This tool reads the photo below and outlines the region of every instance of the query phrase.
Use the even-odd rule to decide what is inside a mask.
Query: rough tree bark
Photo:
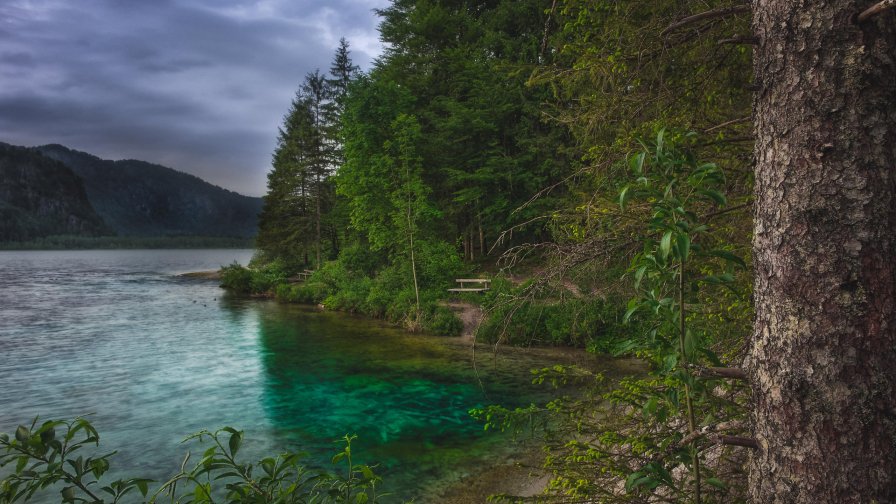
[[[751,457],[750,492],[753,503],[801,503],[896,502],[896,19],[891,11],[859,25],[855,16],[874,2],[864,1],[795,2],[791,0],[754,0],[753,30],[759,42],[753,61],[759,91],[755,102],[756,150],[756,212],[754,244],[756,323],[747,362],[752,384],[754,434],[761,448]]]

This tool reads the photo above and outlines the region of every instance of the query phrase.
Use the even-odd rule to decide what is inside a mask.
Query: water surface
[[[487,435],[467,413],[470,408],[494,403],[520,405],[546,398],[547,390],[531,385],[530,369],[578,358],[567,353],[503,351],[497,357],[481,349],[475,363],[470,345],[457,338],[411,335],[367,319],[227,295],[215,282],[180,278],[178,273],[214,269],[235,260],[245,264],[252,255],[250,250],[91,251],[0,252],[0,431],[8,432],[35,416],[64,419],[87,414],[99,431],[105,448],[120,450],[112,462],[119,474],[162,479],[176,471],[187,447],[178,444],[188,433],[230,425],[246,431],[245,456],[276,453],[283,448],[306,451],[310,465],[326,466],[343,434],[359,434],[354,452],[366,463],[377,463],[391,491],[410,498],[439,480],[453,480],[505,455],[513,447],[499,436]]]

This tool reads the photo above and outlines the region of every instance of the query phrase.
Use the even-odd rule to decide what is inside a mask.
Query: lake
[[[179,444],[185,436],[200,430],[232,426],[246,431],[242,456],[257,457],[287,448],[308,453],[308,465],[326,467],[344,433],[359,436],[352,450],[363,463],[377,464],[388,489],[403,499],[422,495],[512,455],[513,445],[500,435],[487,433],[467,413],[470,408],[489,404],[522,405],[546,399],[551,392],[531,384],[530,369],[587,358],[581,353],[505,349],[496,354],[480,345],[475,362],[471,345],[460,338],[413,335],[370,320],[337,313],[322,313],[310,308],[229,295],[213,281],[182,278],[179,273],[215,269],[232,262],[248,263],[251,250],[127,250],[123,251],[30,251],[0,252],[0,431],[9,433],[38,414],[45,419],[87,416],[100,431],[102,448],[119,451],[112,464],[117,476],[164,478],[176,472],[188,447]]]

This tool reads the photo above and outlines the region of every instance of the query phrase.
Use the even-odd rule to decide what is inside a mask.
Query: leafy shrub
[[[445,307],[432,304],[434,305],[429,305],[430,310],[423,324],[424,330],[438,335],[449,336],[457,336],[463,331],[463,323],[451,310]]]
[[[231,264],[221,268],[221,286],[226,289],[241,293],[252,293],[252,272],[235,261]]]
[[[286,272],[281,262],[275,261],[256,269],[246,268],[235,262],[221,268],[222,288],[245,294],[256,294],[275,290],[278,285],[286,281]]]
[[[154,491],[150,491],[151,480],[144,478],[119,479],[102,486],[101,479],[110,468],[113,452],[100,455],[85,453],[92,447],[99,448],[99,434],[87,420],[80,418],[70,421],[47,421],[39,425],[36,417],[30,426],[19,426],[13,437],[0,433],[0,468],[15,463],[14,470],[0,482],[0,502],[8,503],[28,501],[38,492],[58,484],[62,484],[61,495],[62,502],[118,503],[135,501],[134,494],[139,492],[141,501],[152,503],[164,501],[212,504],[222,495],[231,503],[371,503],[380,502],[377,487],[381,480],[370,466],[354,463],[351,446],[355,436],[344,436],[344,448],[333,457],[333,463],[342,465],[341,474],[312,470],[302,465],[300,455],[289,451],[251,464],[237,460],[244,432],[228,427],[215,431],[202,431],[188,437],[187,441],[206,443],[202,455],[194,466],[187,467],[188,456],[178,472]]]

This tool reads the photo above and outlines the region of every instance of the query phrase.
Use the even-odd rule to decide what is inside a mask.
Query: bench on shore
[[[448,289],[448,292],[482,292],[488,290],[490,286],[491,280],[487,279],[455,279],[461,287]],[[467,287],[468,284],[472,284],[474,287]]]
[[[296,273],[294,276],[287,278],[288,283],[297,283],[305,281],[315,272],[312,270],[306,270]]]

